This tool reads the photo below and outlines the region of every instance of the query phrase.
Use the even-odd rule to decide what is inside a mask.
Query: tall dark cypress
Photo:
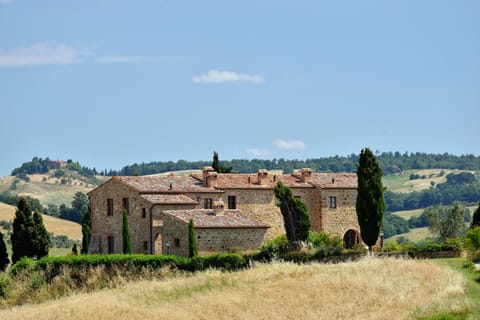
[[[131,246],[129,229],[128,222],[127,210],[125,209],[124,208],[122,213],[123,217],[123,226],[122,230],[123,238],[123,252],[124,254],[128,254],[132,253]]]
[[[42,215],[36,210],[33,215],[34,233],[33,231],[32,237],[34,249],[34,256],[40,258],[48,255],[49,250],[50,246],[50,238],[48,233],[43,223]]]
[[[381,181],[383,173],[377,160],[370,149],[366,148],[360,151],[359,164],[357,168],[358,188],[356,203],[356,208],[362,239],[368,246],[370,254],[372,252],[372,248],[377,241],[382,227],[383,217],[385,210],[384,194],[384,189]]]
[[[12,262],[15,263],[23,257],[34,257],[34,248],[33,239],[32,235],[34,231],[34,225],[32,217],[32,211],[25,198],[21,197],[18,203],[17,208],[13,222],[12,226],[13,230],[11,237],[12,249]]]
[[[480,226],[480,202],[476,210],[473,215],[471,223],[471,227],[472,229],[478,226]]]
[[[0,232],[0,271],[5,271],[5,270],[8,265],[10,261],[8,257],[8,254],[5,242],[4,241],[3,234],[4,233]]]
[[[88,248],[90,243],[91,233],[91,223],[90,206],[88,206],[84,212],[82,223],[82,244],[81,253],[83,254],[87,254],[88,252]]]
[[[198,251],[196,242],[195,235],[194,224],[193,219],[190,219],[188,226],[188,230],[189,252],[189,257],[192,258],[198,255]]]

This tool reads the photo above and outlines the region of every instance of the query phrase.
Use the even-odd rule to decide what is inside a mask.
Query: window
[[[113,199],[107,199],[107,215],[109,216],[113,216]]]
[[[180,247],[180,239],[179,238],[175,238],[174,241],[174,246],[176,247]]]
[[[146,218],[146,208],[142,208],[142,218]]]
[[[236,196],[228,196],[228,209],[236,209]]]
[[[329,197],[329,208],[335,208],[337,207],[336,198],[337,197]]]
[[[205,209],[212,209],[212,204],[213,202],[211,198],[206,198],[205,201]]]
[[[129,198],[122,198],[122,210],[125,209],[127,214],[129,214]]]
[[[107,237],[108,247],[108,252],[109,254],[114,253],[114,238],[113,236],[109,236]]]
[[[145,241],[143,243],[143,249],[144,251],[148,251],[148,243],[149,242]]]

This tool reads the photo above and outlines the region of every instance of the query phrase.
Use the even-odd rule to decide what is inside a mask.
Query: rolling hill
[[[55,235],[64,235],[68,236],[71,240],[82,240],[81,225],[77,223],[71,221],[65,220],[42,214],[43,221],[47,231],[52,233]],[[15,215],[16,207],[7,204],[0,203],[0,220],[13,221]]]

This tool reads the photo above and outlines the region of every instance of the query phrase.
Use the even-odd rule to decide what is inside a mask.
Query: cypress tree
[[[34,257],[34,247],[33,240],[34,226],[31,209],[27,202],[25,198],[21,197],[18,203],[17,208],[13,222],[12,226],[13,231],[11,236],[12,250],[12,263],[15,263],[23,257]]]
[[[372,252],[372,248],[375,244],[379,236],[382,225],[385,208],[384,195],[383,197],[384,189],[381,180],[383,173],[377,160],[369,148],[361,149],[357,170],[358,186],[356,204],[356,208],[362,239],[368,246],[370,254]]]
[[[475,212],[474,212],[471,223],[471,229],[475,228],[476,227],[480,226],[480,202],[479,205]]]
[[[308,233],[310,228],[310,223],[308,209],[303,201],[294,197],[290,188],[284,186],[282,182],[278,182],[274,189],[275,195],[279,202],[280,209],[284,220],[284,224],[287,238],[293,247],[294,248],[299,249],[299,241],[306,241],[308,237]]]
[[[4,233],[0,232],[0,271],[5,271],[10,261],[8,257],[8,254],[5,242],[4,241],[3,234]]]
[[[91,236],[91,221],[90,206],[88,206],[86,210],[84,212],[82,223],[82,244],[81,253],[83,254],[87,254]]]
[[[43,223],[42,215],[36,210],[33,215],[33,231],[32,238],[33,240],[34,254],[39,258],[43,257],[48,255],[50,244],[50,238],[48,233]]]
[[[212,167],[216,172],[220,173],[220,165],[219,161],[218,154],[215,150],[214,152],[212,166]]]
[[[193,219],[190,219],[188,226],[189,254],[189,258],[192,258],[198,255],[198,251],[196,241],[195,235],[194,224]]]
[[[124,208],[122,212],[123,218],[123,226],[122,231],[123,237],[123,253],[125,254],[129,254],[132,252],[131,247],[130,236],[129,232],[128,219],[127,212],[125,208]]]

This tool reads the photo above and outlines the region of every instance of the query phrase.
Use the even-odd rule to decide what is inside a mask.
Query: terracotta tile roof
[[[237,210],[224,210],[221,215],[214,215],[213,210],[199,209],[194,210],[167,210],[163,212],[184,223],[189,223],[190,219],[193,219],[195,228],[270,228],[261,222],[243,215]]]
[[[198,203],[194,200],[184,195],[180,194],[145,194],[140,196],[153,204],[196,204]]]
[[[213,182],[217,189],[273,189],[278,182],[280,181],[288,187],[295,187],[312,188],[313,186],[308,183],[302,183],[299,177],[294,176],[290,174],[276,174],[268,173],[264,181],[260,184],[257,174],[238,174],[230,173],[228,174],[217,174],[217,180]],[[200,180],[202,176],[191,175]]]
[[[180,192],[219,192],[213,188],[207,188],[202,185],[201,181],[190,176],[163,175],[165,176],[115,176],[111,178],[120,181],[141,192],[173,192],[171,193]]]
[[[349,188],[357,188],[357,175],[354,173],[312,173],[311,183],[321,188],[326,189]]]

